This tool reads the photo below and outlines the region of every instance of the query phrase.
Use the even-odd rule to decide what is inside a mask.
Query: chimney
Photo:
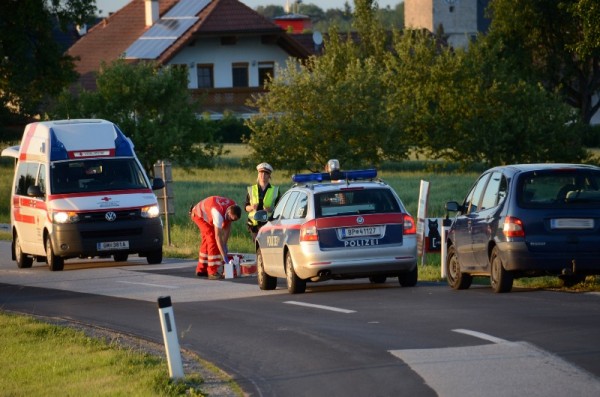
[[[151,26],[158,20],[159,16],[159,5],[158,0],[145,0],[145,18],[146,26],[149,27]]]

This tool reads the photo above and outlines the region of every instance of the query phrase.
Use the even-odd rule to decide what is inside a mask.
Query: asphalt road
[[[231,374],[249,396],[523,396],[600,396],[600,295],[593,293],[572,293],[517,289],[508,294],[493,294],[489,288],[475,286],[465,291],[453,291],[444,285],[421,283],[416,288],[402,288],[393,279],[382,285],[371,285],[365,280],[309,284],[306,294],[289,295],[281,282],[275,291],[259,291],[254,277],[215,281],[195,278],[193,261],[167,260],[161,265],[147,265],[143,259],[133,258],[126,264],[107,261],[67,261],[63,272],[50,272],[44,264],[35,263],[31,269],[18,269],[9,254],[9,242],[0,242],[0,305],[1,309],[80,321],[162,342],[157,300],[161,296],[171,296],[179,343]]]

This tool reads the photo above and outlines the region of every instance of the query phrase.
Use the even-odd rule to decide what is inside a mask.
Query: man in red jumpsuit
[[[216,196],[210,196],[199,202],[191,209],[190,214],[192,219],[200,229],[201,237],[201,245],[199,251],[199,259],[196,271],[197,276],[207,276],[212,280],[222,278],[221,266],[227,261],[227,243],[231,229],[231,223],[238,220],[241,215],[241,208],[232,200],[224,197]]]

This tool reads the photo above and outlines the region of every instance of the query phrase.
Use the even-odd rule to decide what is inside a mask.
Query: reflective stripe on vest
[[[273,203],[276,197],[277,197],[278,187],[270,186],[265,193],[263,200],[263,207],[270,207],[272,211],[268,212],[269,217],[272,215]],[[247,188],[250,199],[250,205],[259,205],[259,190],[258,183]],[[253,219],[253,217],[256,212],[254,210],[248,213],[249,223],[253,226],[258,225],[258,222]]]

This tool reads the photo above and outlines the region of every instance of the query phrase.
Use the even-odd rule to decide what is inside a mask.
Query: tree
[[[97,78],[97,90],[93,92],[83,90],[75,94],[64,91],[56,107],[50,115],[53,118],[104,118],[116,123],[134,143],[137,155],[148,173],[153,175],[153,164],[159,160],[172,160],[182,167],[210,165],[213,157],[222,154],[222,146],[215,143],[213,134],[216,127],[210,120],[199,120],[195,114],[197,107],[191,99],[187,84],[187,70],[176,66],[158,67],[154,62],[142,62],[130,65],[121,59],[109,65],[103,64]]]
[[[391,83],[386,104],[391,122],[400,126],[413,141],[416,147],[430,158],[438,158],[460,162],[465,166],[475,163],[483,163],[489,166],[522,162],[585,161],[588,157],[581,144],[583,128],[577,120],[573,111],[558,97],[549,93],[540,85],[528,82],[515,73],[515,64],[503,59],[498,44],[481,38],[469,47],[468,51],[451,49],[439,45],[433,36],[422,32],[412,31],[395,37],[394,51],[388,55],[386,72],[383,77]]]
[[[265,6],[258,6],[255,11],[267,18],[271,19],[277,17],[279,17],[286,14],[285,13],[284,8],[281,6],[271,5],[269,5]]]
[[[298,8],[299,13],[303,15],[309,16],[312,22],[313,23],[317,23],[325,19],[325,12],[321,8],[314,4],[310,3],[309,4],[301,3]]]
[[[406,159],[408,148],[401,135],[388,124],[381,103],[385,82],[380,78],[385,50],[385,35],[381,35],[381,26],[376,23],[370,1],[357,0],[362,3],[356,14],[357,28],[361,34],[360,46],[356,44],[348,34],[343,39],[335,29],[331,30],[325,45],[325,53],[320,57],[312,57],[304,63],[289,62],[286,68],[278,70],[274,79],[267,83],[268,93],[255,100],[261,114],[247,122],[252,133],[248,142],[253,151],[252,158],[256,161],[267,158],[275,167],[296,171],[307,169],[315,171],[321,170],[329,158],[337,158],[345,168],[379,164],[383,159]]]
[[[543,0],[495,0],[490,3],[490,12],[491,18],[490,35],[492,39],[504,44],[503,56],[517,60],[519,70],[527,71],[531,79],[542,84],[551,92],[559,91],[568,104],[579,110],[581,120],[588,125],[592,117],[600,108],[600,101],[597,96],[600,91],[600,45],[598,21],[600,21],[600,6],[597,0],[559,0],[550,2]]]
[[[404,2],[397,4],[394,8],[390,8],[390,6],[378,10],[378,17],[385,28],[390,29],[394,28],[400,30],[404,29]]]
[[[68,23],[85,23],[95,11],[95,0],[5,0],[0,2],[0,101],[1,105],[0,122],[6,123],[9,118],[20,117],[29,117],[40,113],[49,97],[57,95],[61,90],[76,79],[72,59],[64,54],[52,36],[53,20],[64,29]]]

